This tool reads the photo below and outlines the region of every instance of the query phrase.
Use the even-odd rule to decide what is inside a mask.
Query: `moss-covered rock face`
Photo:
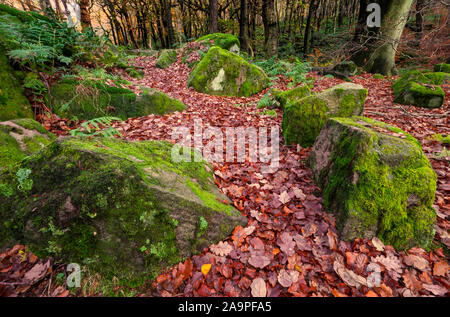
[[[131,67],[126,69],[126,73],[131,77],[138,79],[140,79],[144,78],[145,73],[141,70],[139,70]]]
[[[150,113],[160,115],[177,111],[182,111],[188,108],[187,106],[179,100],[171,98],[164,93],[153,88],[144,88],[141,94],[137,98],[137,104],[143,108],[144,113]]]
[[[277,89],[272,89],[272,94],[276,100],[280,103],[281,107],[282,108],[283,108],[289,103],[291,103],[299,100],[311,94],[311,87],[308,85],[302,85],[304,86],[299,86],[285,91],[281,91]]]
[[[195,41],[206,44],[204,45],[217,46],[223,49],[229,50],[229,51],[237,54],[240,50],[240,43],[239,39],[235,36],[231,34],[219,33],[215,33],[213,34],[209,34],[200,38]]]
[[[430,72],[424,73],[414,70],[407,73],[403,76],[393,83],[392,87],[394,95],[394,101],[397,103],[429,108],[437,108],[442,105],[445,97],[445,93],[439,85],[442,85],[450,80],[450,74],[442,72]]]
[[[362,114],[365,100],[368,92],[363,86],[351,83],[344,83],[328,89],[318,94],[305,97],[299,100],[287,103],[283,117],[282,128],[284,137],[286,144],[297,143],[304,147],[311,146],[329,117],[346,117]]]
[[[434,223],[437,215],[432,207],[436,189],[436,176],[418,141],[403,131],[387,124],[362,117],[334,118],[328,120],[315,143],[309,160],[316,182],[322,188],[325,207],[336,215],[338,228],[343,239],[348,240],[359,237],[370,238],[376,235],[384,242],[398,249],[406,249],[416,245],[428,249],[434,236]]]
[[[149,114],[163,114],[171,112],[184,110],[186,107],[180,102],[167,96],[161,92],[156,93],[156,90],[151,90],[145,91],[139,96],[130,90],[116,87],[107,86],[94,81],[87,81],[79,82],[67,79],[50,88],[50,92],[47,96],[48,103],[51,107],[53,112],[59,116],[71,119],[75,117],[79,119],[87,120],[104,116],[113,116],[118,117],[124,120],[131,117],[136,117],[145,116]]]
[[[248,97],[258,92],[267,87],[269,83],[269,79],[262,69],[248,62],[239,56],[217,46],[211,48],[193,70],[188,79],[188,85],[198,91],[212,95],[231,96],[243,96]]]
[[[12,168],[0,174],[3,190],[0,190],[0,246],[5,246],[16,240],[24,243],[39,256],[52,256],[68,263],[72,262],[88,264],[92,270],[102,273],[105,278],[119,277],[124,280],[156,277],[161,271],[229,235],[237,225],[246,225],[246,218],[230,205],[221,202],[229,200],[214,186],[211,166],[204,162],[176,162],[171,159],[172,147],[171,143],[152,141],[130,142],[109,138],[104,139],[66,138],[57,140]],[[21,182],[27,185],[20,187]]]
[[[348,77],[356,75],[358,73],[358,69],[356,64],[352,61],[344,61],[337,64],[333,67],[333,71],[337,73],[341,76],[344,77]]]
[[[442,64],[436,64],[434,67],[434,71],[437,72],[441,72],[450,73],[450,64],[444,63],[440,63]]]
[[[164,69],[167,68],[175,62],[176,62],[177,58],[177,54],[176,50],[166,49],[160,52],[157,60],[155,66],[158,68]]]
[[[33,113],[30,104],[24,93],[21,81],[17,74],[10,65],[4,49],[0,43],[0,121],[21,118],[33,118]]]
[[[27,156],[41,149],[52,141],[56,139],[56,136],[49,132],[41,125],[32,119],[25,118],[8,121],[0,122],[0,171],[4,168],[12,166],[22,160]]]

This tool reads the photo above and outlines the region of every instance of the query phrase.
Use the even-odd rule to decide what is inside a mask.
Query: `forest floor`
[[[311,172],[305,163],[311,149],[280,144],[280,167],[272,173],[261,173],[262,163],[213,163],[216,184],[248,219],[247,228],[237,227],[229,238],[174,266],[138,290],[117,286],[113,291],[118,295],[153,296],[288,296],[448,296],[450,290],[448,249],[450,245],[450,157],[442,155],[445,146],[431,136],[436,134],[450,135],[450,86],[444,86],[446,101],[441,108],[432,110],[394,104],[390,80],[374,79],[372,75],[364,73],[351,78],[353,82],[364,86],[369,91],[363,115],[397,126],[418,139],[438,176],[437,190],[434,206],[437,212],[436,232],[433,251],[427,252],[419,248],[399,252],[375,239],[346,242],[339,239],[333,216],[324,210],[319,188],[314,185]],[[186,86],[190,69],[180,60],[165,70],[155,68],[155,57],[137,57],[134,65],[144,67],[145,79],[137,80],[121,74],[133,84],[131,88],[138,91],[140,86],[156,88],[190,106],[188,110],[167,115],[132,118],[112,125],[128,140],[171,139],[172,128],[182,126],[193,128],[194,119],[201,118],[204,127],[245,127],[280,126],[283,112],[276,109],[277,117],[265,115],[256,106],[266,90],[250,98],[217,97],[199,93]],[[64,286],[55,282],[55,276],[64,269],[64,264],[53,264],[49,259],[39,259],[27,251],[22,245],[0,254],[0,296],[70,296]],[[308,75],[316,79],[313,90],[318,92],[344,81],[338,79],[321,77],[314,72]],[[90,276],[77,296],[98,296],[98,281]],[[49,120],[44,123],[49,130],[60,135],[67,134],[66,120]],[[286,90],[287,81],[281,76],[275,85]],[[23,284],[24,276],[33,281],[32,285]],[[381,280],[377,283],[376,278],[379,267]]]

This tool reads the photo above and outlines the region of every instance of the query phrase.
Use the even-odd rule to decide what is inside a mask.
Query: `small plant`
[[[450,135],[443,136],[442,134],[436,134],[432,135],[432,137],[433,139],[438,141],[444,144],[450,144]]]
[[[112,121],[123,121],[119,118],[115,117],[99,117],[86,121],[81,124],[81,127],[70,131],[69,132],[71,136],[86,136],[90,137],[94,136],[113,137],[116,135],[121,136],[121,133],[115,128],[111,127]]]
[[[199,220],[198,227],[197,238],[203,236],[206,232],[207,226],[208,228],[208,223],[206,219],[202,216],[201,216]]]
[[[272,117],[277,117],[277,114],[275,110],[270,110],[267,109],[263,110],[260,114],[260,115],[264,115]]]
[[[31,189],[33,185],[33,180],[28,178],[30,175],[32,171],[29,169],[19,169],[16,174],[17,180],[19,184],[18,187],[19,190],[24,192],[27,191],[31,190]]]

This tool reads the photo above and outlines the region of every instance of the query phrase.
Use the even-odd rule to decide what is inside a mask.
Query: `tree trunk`
[[[419,46],[420,46],[420,42],[422,38],[423,26],[423,14],[424,4],[424,0],[417,0],[416,5],[416,39],[417,41]]]
[[[276,21],[274,5],[275,0],[263,0],[262,9],[262,13],[264,28],[265,41],[264,45],[265,51],[265,57],[270,58],[277,54],[278,48],[278,35]]]
[[[240,25],[239,37],[241,49],[242,51],[247,52],[248,50],[248,13],[247,0],[241,0],[240,3],[240,12],[239,27]]]
[[[364,68],[367,72],[382,74],[386,76],[390,76],[397,73],[395,66],[395,54],[405,26],[411,6],[414,0],[394,0],[386,1],[381,1],[381,26],[375,42],[367,45],[367,63],[365,63]]]
[[[211,34],[216,33],[218,33],[218,0],[209,0],[209,14],[210,26],[209,30]]]
[[[304,38],[304,42],[303,53],[306,55],[308,52],[308,43],[309,37],[311,30],[311,19],[314,13],[315,13],[316,5],[316,0],[311,0],[310,4],[309,5],[308,15],[306,24]]]
[[[163,17],[162,21],[163,21],[164,28],[165,28],[167,32],[167,36],[166,47],[168,48],[172,48],[172,45],[175,44],[175,36],[173,27],[172,22],[171,1],[172,0],[162,0]]]
[[[90,15],[88,9],[89,9],[90,1],[91,0],[79,0],[80,14],[80,21],[82,30],[84,31],[91,27],[91,20]]]

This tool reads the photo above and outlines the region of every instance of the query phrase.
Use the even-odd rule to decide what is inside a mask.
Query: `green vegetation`
[[[269,79],[262,69],[249,63],[238,55],[216,46],[210,49],[207,53],[192,71],[188,79],[188,85],[198,91],[214,95],[229,96],[244,96],[248,97],[258,92],[267,87],[269,83]]]
[[[166,142],[149,141],[128,142],[110,138],[66,138],[52,143],[42,150],[27,158],[18,165],[1,172],[2,187],[11,189],[7,196],[4,189],[0,193],[0,212],[3,216],[0,225],[0,246],[8,245],[14,241],[26,243],[34,253],[42,257],[51,256],[66,262],[84,263],[92,270],[99,273],[106,279],[111,280],[114,276],[128,283],[136,283],[144,277],[151,280],[164,269],[180,261],[205,247],[222,239],[230,233],[236,225],[245,225],[246,221],[234,207],[218,202],[228,199],[216,189],[212,176],[212,168],[205,162],[176,162],[171,159],[172,145]]]
[[[176,50],[162,50],[159,54],[158,58],[155,65],[156,67],[164,69],[168,67],[172,64],[177,60],[177,54]]]
[[[320,144],[312,154],[310,160],[317,183],[322,187],[325,206],[337,216],[337,226],[344,239],[353,239],[357,237],[370,238],[376,234],[385,243],[393,246],[398,249],[406,249],[418,245],[429,250],[434,234],[434,225],[436,214],[432,206],[436,189],[436,176],[418,141],[403,131],[387,124],[362,117],[334,118],[329,120],[320,135]],[[404,139],[392,135],[402,134]]]
[[[235,53],[239,52],[240,44],[239,39],[235,36],[231,34],[217,33],[213,33],[215,34],[209,34],[202,37],[196,40],[196,42],[201,42],[199,43],[207,44],[210,46],[217,46],[223,49],[230,50]]]

